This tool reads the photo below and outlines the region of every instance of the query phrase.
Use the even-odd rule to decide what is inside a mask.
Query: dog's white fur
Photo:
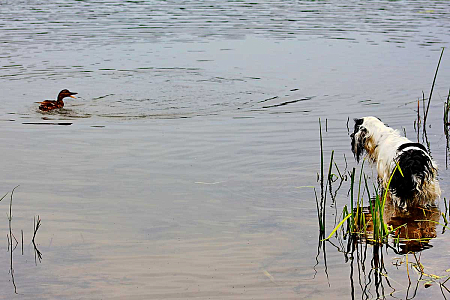
[[[405,199],[403,201],[394,195],[391,195],[394,201],[400,208],[405,209],[408,207],[417,205],[422,206],[432,205],[435,199],[440,197],[441,192],[437,178],[437,164],[424,149],[416,146],[409,146],[399,151],[398,150],[401,145],[414,142],[400,135],[398,131],[387,126],[376,117],[364,117],[362,123],[357,129],[355,124],[355,131],[352,135],[353,142],[352,143],[352,150],[356,157],[357,151],[364,152],[369,160],[376,165],[379,180],[386,189],[391,175],[401,154],[409,150],[422,151],[424,155],[430,159],[431,163],[431,173],[425,175],[425,181],[421,185],[416,175],[411,175],[416,184],[415,186],[414,199]],[[361,146],[360,142],[363,138],[363,149],[357,149]]]

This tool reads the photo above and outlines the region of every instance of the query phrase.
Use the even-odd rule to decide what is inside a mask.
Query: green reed
[[[355,168],[352,169],[350,187],[351,203],[350,201],[351,209],[351,221],[348,227],[350,228],[350,232],[353,232],[353,225],[355,224],[355,220],[353,212],[354,212],[354,188],[355,172]]]
[[[444,200],[443,200],[445,208],[444,212],[441,212],[441,215],[444,222],[443,227],[443,232],[444,234],[445,230],[448,226],[448,219],[450,211],[450,198],[448,201],[449,202],[447,206],[447,199],[444,196]]]
[[[356,188],[355,169],[353,167],[350,178],[350,204],[351,208],[350,213],[345,205],[342,211],[342,221],[336,225],[329,236],[325,240],[330,239],[347,220],[346,232],[344,234],[358,235],[367,237],[367,228],[371,222],[373,227],[372,233],[373,237],[369,241],[378,244],[382,244],[387,242],[390,235],[403,225],[396,228],[389,227],[384,221],[384,212],[390,184],[395,172],[399,172],[403,175],[398,163],[392,172],[387,185],[381,194],[379,189],[374,184],[372,193],[369,187],[367,177],[363,171],[364,165],[363,161],[361,168],[357,186]],[[369,203],[369,210],[371,218],[366,221],[366,213],[364,211],[364,190]],[[321,214],[322,218],[318,223],[324,225],[324,216]],[[322,213],[326,212],[323,207]],[[331,168],[331,162],[330,166],[329,175]],[[355,199],[355,193],[357,196]]]
[[[320,182],[320,187],[321,191],[320,196],[320,200],[318,199],[317,194],[315,189],[314,189],[316,201],[317,210],[319,226],[319,233],[321,237],[323,237],[325,233],[325,215],[324,192],[324,169],[323,146],[322,127],[321,123],[321,119],[319,117],[319,129],[320,151],[320,176],[318,173],[318,179]]]
[[[450,105],[450,89],[446,100],[444,103],[444,104],[443,125],[445,137],[446,137],[446,169],[448,169],[448,154],[450,147],[449,127],[450,125],[449,115]]]
[[[331,199],[331,200],[335,207],[337,216],[336,200],[335,199],[338,191],[342,185],[343,181],[348,177],[340,171],[334,159],[334,149],[331,152],[330,160],[328,166],[328,171],[325,178],[325,164],[323,144],[322,125],[320,117],[319,119],[319,129],[320,151],[320,173],[317,174],[317,181],[320,182],[320,198],[319,198],[315,189],[314,190],[316,199],[316,203],[319,226],[319,232],[322,240],[325,234],[326,212],[326,208],[328,193]],[[337,181],[339,179],[341,179],[336,189],[333,192],[333,183]],[[333,166],[336,168],[337,174],[333,174]]]
[[[439,68],[444,51],[445,48],[443,47],[441,52],[437,67],[435,73],[432,85],[428,99],[427,107],[425,111],[424,112],[423,127],[424,133],[426,130],[426,123],[428,115],[430,105],[433,92],[437,76]]]

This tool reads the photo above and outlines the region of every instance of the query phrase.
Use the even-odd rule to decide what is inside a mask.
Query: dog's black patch
[[[400,145],[397,150],[400,151],[401,151],[406,148],[409,147],[416,147],[421,149],[426,152],[427,152],[427,149],[422,144],[418,143],[407,143]]]
[[[401,149],[404,149],[409,146],[416,146],[421,149],[411,149],[404,152],[398,157],[397,161],[403,173],[404,178],[399,171],[396,171],[393,176],[389,187],[392,192],[403,201],[407,201],[414,198],[416,191],[421,188],[425,180],[432,176],[432,170],[433,168],[431,159],[422,149],[423,145],[418,146],[414,143],[408,143],[399,147],[399,151],[402,146],[407,145]]]

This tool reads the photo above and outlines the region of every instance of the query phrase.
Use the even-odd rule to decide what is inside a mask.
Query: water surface
[[[415,138],[416,101],[429,91],[441,49],[449,43],[450,9],[446,1],[260,1],[60,1],[53,3],[38,1],[0,1],[0,86],[0,113],[2,166],[0,190],[5,193],[20,185],[14,192],[12,228],[19,245],[13,253],[14,276],[18,295],[14,295],[6,236],[0,261],[0,298],[67,299],[249,299],[350,298],[353,284],[356,299],[364,293],[351,275],[351,265],[340,252],[327,248],[327,276],[322,255],[317,263],[318,226],[314,192],[319,164],[318,118],[327,123],[324,141],[327,158],[333,149],[340,165],[347,159],[349,169],[356,165],[349,148],[348,119],[374,114],[394,128],[405,129],[408,137]],[[440,180],[445,198],[449,173],[445,168],[445,140],[442,129],[442,104],[448,92],[450,77],[447,57],[444,53],[431,104],[428,133],[433,156],[440,166]],[[423,251],[421,260],[431,274],[447,270],[448,236],[439,227],[431,248]],[[388,251],[384,260],[396,291],[384,290],[385,297],[406,297],[407,271],[392,264],[400,256]],[[78,92],[78,99],[68,99],[62,111],[41,113],[36,102],[54,98],[63,87]],[[44,258],[36,264],[32,245],[33,217],[39,215],[43,222],[35,238]],[[426,289],[421,283],[415,298],[443,297],[437,285]],[[8,233],[9,196],[0,203],[3,213],[0,232]],[[337,205],[340,209],[349,202],[345,191],[340,194]],[[328,233],[332,230],[335,208],[330,208]],[[24,233],[24,255],[21,251],[21,229]],[[38,125],[34,123],[64,123],[72,125]]]

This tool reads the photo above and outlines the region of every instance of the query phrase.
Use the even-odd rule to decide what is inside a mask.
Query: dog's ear
[[[354,121],[355,122],[353,134],[356,134],[358,132],[360,127],[363,123],[364,122],[364,118],[355,118]]]
[[[350,136],[351,138],[351,145],[352,149],[351,149],[358,163],[365,150],[366,136],[367,132],[368,132],[366,128],[362,126],[362,125],[364,121],[364,118],[354,119],[355,122],[354,131]]]
[[[364,120],[363,118],[354,118],[355,126],[356,129],[356,126],[359,126],[363,124]]]
[[[354,154],[357,161],[358,162],[359,162],[361,157],[366,150],[365,145],[366,147],[366,139],[367,129],[363,127],[360,127],[360,129],[358,133],[356,134],[357,138],[356,141],[356,148]]]

